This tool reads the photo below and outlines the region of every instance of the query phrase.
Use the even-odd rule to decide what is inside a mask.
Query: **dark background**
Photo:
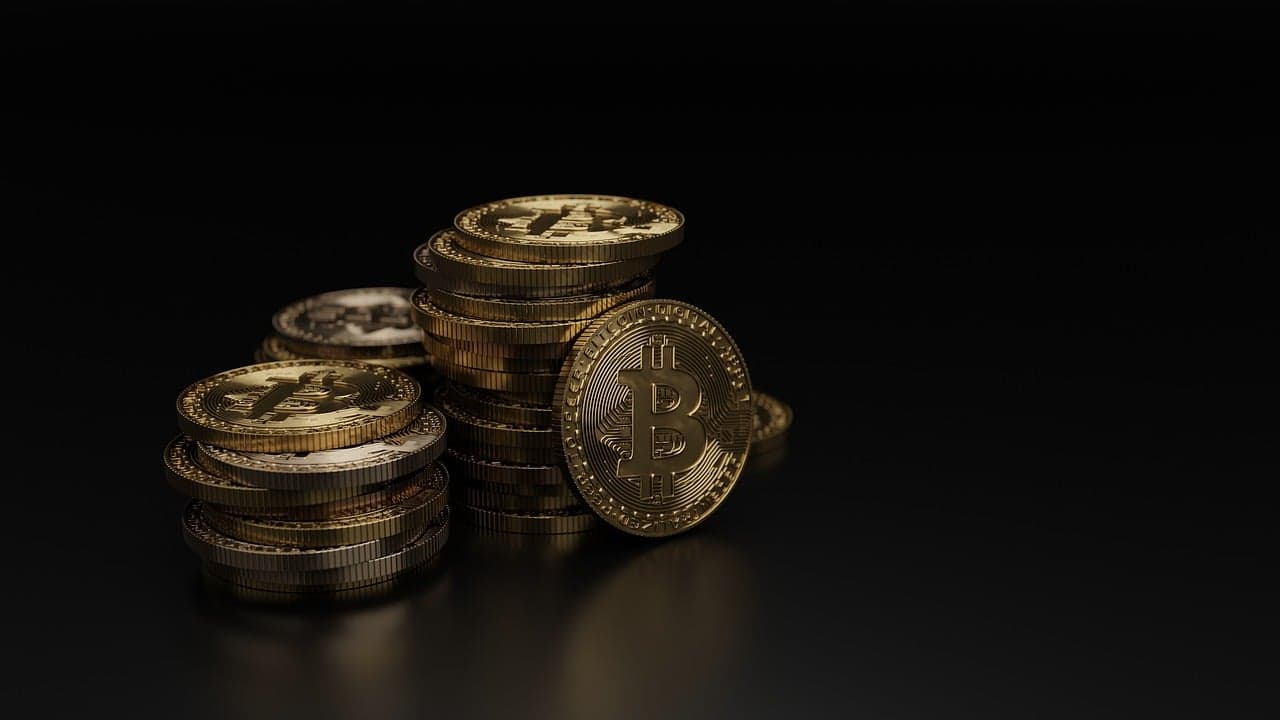
[[[156,716],[390,716],[523,714],[552,717],[841,715],[876,718],[1275,717],[1276,508],[1276,161],[1272,19],[1239,3],[807,4],[706,9],[667,4],[502,10],[471,4],[18,2],[4,17],[8,290],[17,311],[11,353],[53,371],[50,383],[19,376],[16,396],[36,430],[11,439],[35,469],[12,473],[6,643],[14,701],[35,700],[46,714],[109,710]],[[177,528],[183,502],[161,480],[159,451],[175,430],[172,400],[188,381],[246,362],[278,305],[317,291],[373,284],[413,284],[409,251],[463,207],[507,195],[604,191],[676,205],[688,216],[687,241],[660,266],[659,291],[711,311],[739,340],[756,386],[793,404],[797,416],[785,464],[743,482],[719,513],[691,534],[665,542],[638,542],[604,533],[570,549],[487,544],[459,527],[435,576],[387,601],[346,609],[271,610],[235,605],[206,592]]]

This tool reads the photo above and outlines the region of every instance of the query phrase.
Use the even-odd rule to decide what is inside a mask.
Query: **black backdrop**
[[[16,382],[24,416],[43,425],[14,448],[38,451],[35,476],[22,475],[7,530],[15,570],[9,645],[25,671],[17,685],[60,710],[124,705],[162,715],[488,713],[519,710],[541,715],[857,713],[872,717],[1274,716],[1275,564],[1275,274],[1275,142],[1267,17],[1242,6],[919,3],[707,9],[662,5],[503,10],[467,5],[19,2],[4,21],[11,227],[10,299],[30,308],[10,353],[53,369],[57,382]],[[186,382],[246,361],[276,306],[309,293],[347,286],[413,283],[408,252],[463,207],[492,198],[562,190],[636,195],[677,206],[689,217],[687,241],[660,266],[659,292],[701,305],[728,326],[743,348],[755,385],[794,404],[797,419],[786,464],[738,490],[721,512],[688,538],[652,547],[607,536],[567,559],[515,552],[494,560],[460,539],[428,587],[369,609],[271,614],[210,600],[176,531],[181,502],[159,479],[159,450],[174,431],[171,400]]]

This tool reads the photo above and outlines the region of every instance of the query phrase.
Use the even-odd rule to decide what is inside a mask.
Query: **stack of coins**
[[[187,387],[176,400],[180,434],[164,451],[165,476],[177,490],[194,499],[186,509],[182,523],[187,544],[201,557],[206,575],[229,586],[269,594],[336,594],[388,585],[422,568],[436,557],[449,535],[448,470],[438,461],[445,448],[447,421],[437,409],[421,404],[422,387],[413,377],[391,368],[350,360],[290,360],[249,365],[207,378]]]
[[[448,462],[459,483],[454,492],[461,514],[478,527],[501,532],[552,534],[579,532],[594,527],[597,519],[574,493],[565,470],[560,436],[552,427],[554,393],[573,340],[595,319],[618,305],[654,296],[653,271],[661,255],[682,240],[683,216],[676,210],[650,202],[619,197],[562,195],[508,199],[474,207],[457,214],[453,228],[437,232],[414,252],[416,274],[425,285],[410,298],[414,317],[425,332],[423,341],[435,368],[445,379],[435,398],[452,425]]]
[[[413,322],[410,307],[411,288],[373,287],[332,291],[299,300],[280,309],[272,318],[273,333],[266,337],[254,354],[254,362],[262,362],[311,358],[357,360],[404,370],[429,386],[434,386],[435,377],[424,349],[421,330]]]

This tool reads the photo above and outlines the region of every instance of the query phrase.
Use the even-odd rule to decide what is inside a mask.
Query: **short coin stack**
[[[413,321],[410,309],[411,288],[387,287],[373,287],[332,291],[299,300],[280,309],[272,318],[273,333],[266,337],[255,353],[254,360],[260,362],[313,358],[358,360],[403,370],[431,385],[434,377],[422,343],[422,333]]]
[[[192,500],[184,513],[183,528],[188,545],[203,559],[205,574],[232,587],[264,593],[339,594],[384,586],[423,567],[436,557],[448,537],[448,470],[437,461],[445,447],[447,422],[439,410],[421,403],[421,386],[415,379],[395,369],[350,360],[295,360],[256,364],[221,373],[188,386],[177,398],[178,424],[183,433],[165,447],[164,462],[167,480]]]
[[[653,270],[661,255],[682,240],[683,217],[676,210],[646,201],[610,196],[556,195],[503,200],[465,210],[456,217],[453,228],[436,233],[413,253],[417,275],[425,286],[414,293],[410,302],[435,369],[446,378],[435,399],[452,424],[448,462],[459,483],[454,492],[462,514],[476,526],[501,532],[552,534],[578,532],[596,526],[596,516],[575,496],[565,470],[560,435],[552,428],[554,392],[573,340],[600,315],[619,305],[654,296]]]

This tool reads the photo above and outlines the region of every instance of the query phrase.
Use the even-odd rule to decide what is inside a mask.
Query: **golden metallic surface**
[[[516,425],[549,427],[553,421],[551,406],[522,402],[508,399],[471,387],[446,381],[440,385],[435,394],[436,403],[446,401],[461,411],[476,417],[497,422]]]
[[[222,594],[236,601],[258,605],[294,605],[316,603],[343,605],[381,600],[414,584],[434,570],[437,566],[438,556],[433,556],[420,565],[385,577],[371,580],[360,580],[332,585],[297,585],[273,582],[268,579],[247,581],[263,583],[268,588],[257,588],[241,585],[222,579],[216,574],[224,568],[202,562],[202,573],[208,590]]]
[[[551,373],[508,373],[450,364],[446,362],[438,362],[434,365],[440,374],[456,383],[467,385],[496,393],[502,393],[504,397],[550,404],[560,375]]]
[[[337,515],[323,520],[301,521],[228,513],[207,505],[203,507],[203,517],[213,529],[233,538],[247,542],[310,548],[318,548],[356,544],[385,538],[422,528],[442,511],[449,498],[449,475],[444,466],[438,464],[419,472],[414,483],[405,487],[401,496],[385,506]]]
[[[503,492],[516,492],[516,488],[547,488],[546,493],[569,492],[569,479],[561,466],[554,464],[537,465],[505,462],[475,456],[452,447],[447,451],[446,462],[455,476],[471,481],[507,488]]]
[[[442,275],[475,283],[520,288],[564,288],[562,295],[575,295],[587,290],[610,287],[633,279],[650,272],[660,258],[656,255],[609,262],[563,263],[548,262],[538,263],[509,260],[471,252],[458,245],[459,233],[452,230],[441,230],[427,241],[427,248],[434,265]],[[516,296],[524,296],[524,292],[516,292]]]
[[[471,415],[451,403],[447,395],[440,397],[441,408],[452,423],[454,440],[474,447],[480,445],[495,445],[512,447],[544,449],[553,452],[558,452],[559,444],[559,435],[550,426],[542,427],[526,426],[489,420]]]
[[[751,454],[772,452],[785,442],[786,434],[793,422],[793,413],[790,407],[773,396],[756,391],[753,397],[753,424]]]
[[[254,351],[253,355],[255,362],[267,362],[285,360],[295,360],[310,359],[310,355],[294,352],[285,346],[281,338],[275,334],[264,339],[260,347]],[[418,347],[415,354],[391,357],[371,358],[363,358],[365,362],[372,364],[399,369],[410,370],[426,366],[429,362],[429,357]]]
[[[210,472],[245,484],[272,489],[302,491],[330,487],[359,487],[389,482],[427,467],[444,452],[447,423],[444,414],[427,404],[413,422],[397,432],[356,446],[311,452],[291,453],[259,453],[238,451],[202,443],[198,445],[198,462]]]
[[[424,333],[424,348],[428,338],[437,342],[443,342],[453,349],[472,355],[482,355],[501,358],[553,360],[562,362],[565,355],[571,347],[571,343],[525,344],[478,343],[434,336],[429,333]]]
[[[416,291],[411,299],[414,317],[417,322],[427,333],[442,338],[482,344],[521,345],[568,344],[591,320],[544,322],[526,322],[487,320],[459,315],[445,311],[430,301],[426,288]]]
[[[441,289],[470,296],[512,298],[550,298],[562,296],[567,293],[566,288],[557,286],[541,287],[523,287],[496,285],[472,282],[444,274],[439,270],[431,256],[428,243],[422,243],[413,253],[415,277],[428,289]],[[577,288],[573,294],[585,291],[605,291],[622,283],[593,284],[587,288]]]
[[[291,508],[313,508],[317,506],[348,507],[343,503],[366,494],[366,489],[357,487],[341,488],[325,488],[301,491],[281,491],[245,484],[209,472],[198,463],[197,442],[188,436],[179,435],[166,446],[163,457],[166,480],[181,494],[210,503],[252,512]]]
[[[490,491],[467,485],[460,485],[455,492],[455,498],[457,502],[473,508],[507,512],[522,512],[561,511],[573,510],[580,513],[590,512],[577,497],[508,494]]]
[[[207,572],[221,580],[243,586],[279,592],[323,592],[353,588],[386,581],[422,567],[436,557],[447,542],[450,532],[450,510],[446,508],[424,528],[415,533],[412,541],[394,552],[352,565],[322,570],[302,571],[261,571],[210,562],[203,564]]]
[[[308,452],[360,444],[402,429],[419,414],[421,387],[415,379],[401,371],[357,361],[331,360],[300,360],[255,364],[211,376],[188,386],[177,399],[178,425],[184,433],[200,441],[232,449],[259,452]]]
[[[409,304],[410,288],[376,287],[333,291],[300,300],[283,308],[272,317],[273,327],[287,349],[303,356],[339,359],[360,359],[409,355],[419,355],[420,333],[412,321]]]
[[[399,551],[421,532],[421,527],[403,530],[388,537],[353,544],[315,548],[303,548],[238,540],[215,530],[204,517],[202,501],[194,500],[187,506],[183,519],[184,538],[191,549],[204,560],[212,563],[253,570],[280,572],[305,572],[334,569],[366,562]]]
[[[548,195],[506,199],[470,208],[455,216],[454,225],[461,233],[460,244],[474,252],[489,256],[529,262],[598,262],[655,255],[671,249],[682,241],[684,217],[675,209],[647,201],[615,196],[587,195]]]
[[[570,476],[587,504],[611,525],[632,534],[655,537],[679,533],[699,523],[719,507],[738,479],[749,450],[753,416],[751,383],[740,351],[721,325],[698,308],[673,300],[642,300],[616,308],[602,316],[580,336],[567,360],[556,393],[557,423]]]
[[[584,532],[593,529],[598,523],[596,515],[587,511],[544,511],[525,513],[488,510],[459,505],[458,510],[459,516],[469,523],[483,529],[501,532],[525,534],[542,534],[549,535]]]
[[[562,461],[560,449],[526,447],[497,444],[485,441],[482,437],[477,438],[459,432],[451,441],[451,445],[461,451],[475,456],[506,463],[522,465],[553,465]]]
[[[558,372],[562,363],[562,357],[553,359],[534,359],[502,357],[493,355],[473,354],[464,350],[455,349],[448,340],[437,338],[429,333],[424,333],[424,345],[437,362],[500,372],[536,372],[545,373]]]
[[[532,299],[516,297],[489,297],[461,294],[438,288],[427,290],[431,302],[446,311],[457,315],[492,320],[526,322],[568,321],[592,318],[610,308],[626,302],[653,297],[655,289],[653,277],[638,277],[618,289],[597,293],[542,299]]]

